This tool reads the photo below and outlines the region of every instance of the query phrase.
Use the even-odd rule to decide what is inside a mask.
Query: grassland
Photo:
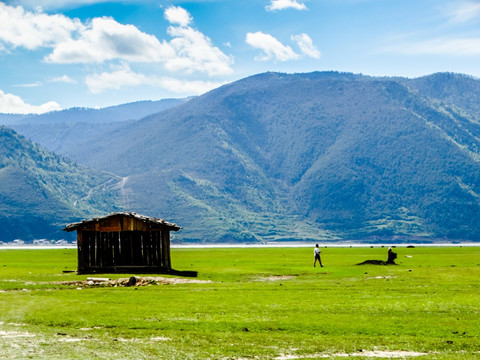
[[[358,358],[470,359],[480,359],[480,247],[424,248],[397,248],[397,266],[355,265],[365,260],[386,258],[386,248],[332,248],[321,249],[325,268],[313,267],[313,251],[309,248],[284,248],[172,249],[172,260],[175,270],[198,270],[198,279],[210,282],[132,287],[92,287],[58,283],[88,278],[63,271],[76,268],[76,250],[0,250],[0,358],[19,359],[278,359]],[[124,277],[129,275],[101,275],[113,278]]]

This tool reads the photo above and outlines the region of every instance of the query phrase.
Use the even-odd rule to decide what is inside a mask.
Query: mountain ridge
[[[150,100],[140,101],[101,108],[100,109],[83,107],[76,107],[39,114],[16,114],[0,113],[0,124],[8,126],[22,124],[28,124],[35,123],[44,125],[54,123],[95,123],[125,121],[142,118],[180,104],[189,100],[188,99],[165,99],[154,101]]]

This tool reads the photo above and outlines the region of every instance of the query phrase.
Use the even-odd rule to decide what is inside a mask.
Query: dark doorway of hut
[[[116,212],[105,216],[66,225],[63,230],[68,232],[77,231],[78,266],[77,274],[106,273],[133,273],[137,274],[144,273],[168,274],[191,277],[197,277],[197,271],[182,271],[173,269],[171,265],[170,250],[170,231],[177,231],[181,229],[178,225],[159,219],[138,214],[134,212]]]

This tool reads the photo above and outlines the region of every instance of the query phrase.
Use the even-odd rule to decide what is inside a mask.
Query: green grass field
[[[322,248],[323,268],[313,268],[313,248],[264,248],[172,249],[172,264],[176,270],[198,270],[198,279],[211,282],[129,287],[82,287],[57,283],[85,279],[89,276],[62,272],[67,269],[76,269],[76,250],[0,250],[0,358],[13,359],[292,359],[344,358],[461,359],[480,359],[480,247],[397,247],[397,266],[355,265],[363,261],[373,259],[386,260],[386,248]],[[130,275],[105,275],[94,276],[118,278]]]

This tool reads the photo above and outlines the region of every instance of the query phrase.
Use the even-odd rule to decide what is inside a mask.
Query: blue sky
[[[0,0],[0,113],[36,113],[73,107],[101,107],[142,100],[154,100],[198,95],[223,84],[255,74],[270,71],[291,73],[333,70],[380,76],[398,76],[415,77],[442,71],[464,73],[480,78],[480,0],[225,0],[156,1],[150,0],[82,0]]]

